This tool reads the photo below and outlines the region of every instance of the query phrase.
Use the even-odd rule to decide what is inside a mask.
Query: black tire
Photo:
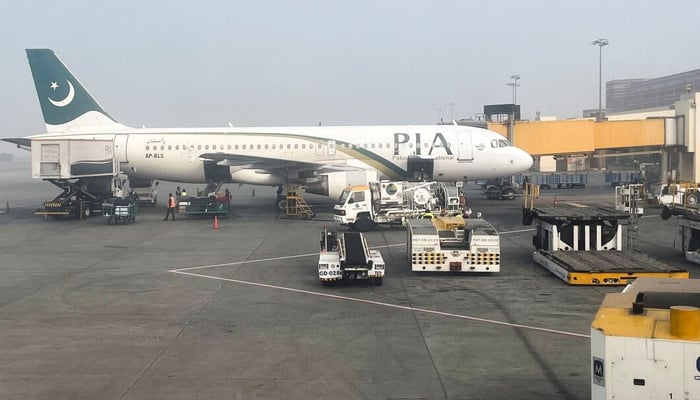
[[[515,198],[514,193],[512,189],[505,189],[502,194],[501,198],[507,200],[512,200]]]
[[[278,197],[276,200],[275,204],[276,210],[284,212],[286,212],[287,204],[286,198],[284,197]]]
[[[374,278],[373,280],[373,284],[376,286],[382,286],[383,282],[383,277],[378,277],[380,278]]]
[[[373,221],[368,217],[367,216],[363,216],[361,217],[360,217],[356,220],[354,225],[356,230],[361,232],[365,232],[369,231],[373,229],[374,225]]]
[[[698,203],[698,195],[694,193],[690,193],[692,194],[688,194],[686,200],[688,205],[697,205]]]
[[[531,212],[529,210],[523,209],[523,211],[522,224],[525,226],[529,226],[532,224],[533,220],[533,216]]]
[[[661,216],[662,220],[667,220],[673,216],[671,209],[668,206],[664,205],[661,210]]]
[[[82,208],[81,219],[86,219],[90,217],[92,213],[91,214],[91,209],[89,204],[87,205],[83,205]]]
[[[321,281],[322,285],[322,286],[327,287],[331,286],[331,281]]]

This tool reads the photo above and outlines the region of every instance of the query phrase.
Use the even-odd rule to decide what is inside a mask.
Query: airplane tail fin
[[[49,132],[84,131],[109,131],[125,127],[114,120],[96,101],[56,55],[51,49],[27,49],[26,51],[47,130]]]

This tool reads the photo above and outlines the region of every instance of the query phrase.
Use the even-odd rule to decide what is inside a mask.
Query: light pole
[[[606,38],[601,38],[596,40],[591,43],[593,45],[599,46],[599,101],[598,114],[596,120],[602,120],[602,48],[610,43]]]
[[[519,75],[513,75],[509,78],[513,79],[513,82],[509,83],[507,83],[508,86],[512,86],[513,88],[513,105],[517,104],[516,103],[516,88],[520,85],[516,82],[522,77]]]

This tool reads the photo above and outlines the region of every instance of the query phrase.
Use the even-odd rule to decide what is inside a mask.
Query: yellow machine
[[[638,278],[621,293],[606,294],[591,327],[591,398],[595,400],[606,399],[624,400],[653,399],[700,399],[700,279],[683,280],[664,278]]]

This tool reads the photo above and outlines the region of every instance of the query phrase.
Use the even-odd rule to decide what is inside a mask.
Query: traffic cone
[[[214,219],[213,229],[219,229],[218,219],[218,215],[217,217],[215,214]]]

